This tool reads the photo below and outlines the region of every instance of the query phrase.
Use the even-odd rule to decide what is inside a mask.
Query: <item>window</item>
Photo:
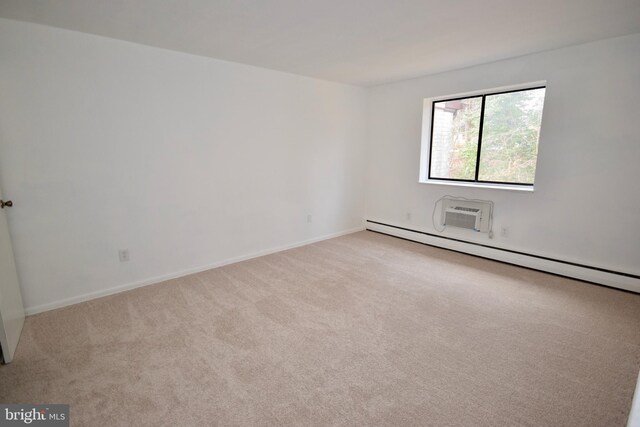
[[[432,101],[431,112],[431,131],[430,135],[428,180],[436,180],[499,184],[510,184],[532,186],[534,182],[540,129],[545,93],[545,86],[504,92],[483,94],[451,99]]]

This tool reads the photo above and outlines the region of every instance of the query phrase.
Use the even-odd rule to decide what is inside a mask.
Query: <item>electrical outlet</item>
[[[312,214],[308,214],[307,217],[307,222],[310,223],[311,223],[313,218],[312,219]]]
[[[407,221],[411,221],[412,217],[412,216],[411,212],[407,212],[406,215],[406,217]]]
[[[128,262],[130,258],[128,249],[123,249],[118,251],[119,255],[119,258],[120,262]]]
[[[509,231],[508,227],[501,227],[501,231],[500,233],[502,237],[508,237],[509,235]]]

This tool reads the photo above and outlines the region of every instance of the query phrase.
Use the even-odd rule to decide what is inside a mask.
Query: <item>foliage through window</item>
[[[505,92],[484,94],[454,99],[434,101],[432,105],[431,135],[429,157],[429,179],[453,181],[505,184],[533,185],[535,175],[539,137],[545,93],[545,87],[536,87]]]

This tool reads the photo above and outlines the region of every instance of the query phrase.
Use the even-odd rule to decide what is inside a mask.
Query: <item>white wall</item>
[[[451,229],[442,234],[481,243],[640,275],[640,35],[632,35],[483,65],[372,88],[369,96],[368,139],[367,219],[435,233],[430,218],[435,201],[445,194],[493,200],[495,204],[495,230],[505,226],[509,231],[508,237],[501,237],[498,232],[492,241],[484,234]],[[423,99],[542,80],[547,80],[547,87],[534,193],[490,189],[465,188],[418,183]],[[410,221],[407,212],[413,213]]]
[[[0,19],[0,180],[4,194],[16,203],[8,213],[25,304],[30,313],[107,292],[115,287],[138,284],[259,252],[361,227],[364,208],[364,160],[366,93],[364,89],[32,24]],[[131,260],[121,264],[118,259],[118,248],[129,248]],[[313,214],[313,223],[307,223],[307,214]]]
[[[445,235],[640,275],[640,166],[640,101],[640,34],[364,89],[32,24],[0,19],[0,186],[16,203],[8,213],[25,305],[32,312],[243,257],[361,227],[366,193],[366,218],[430,232],[433,203],[444,194],[495,200],[495,228],[509,227],[509,236],[489,240],[485,235],[448,230]],[[542,80],[548,82],[535,193],[418,184],[423,98]],[[120,264],[117,254],[119,248],[129,248],[132,261]]]

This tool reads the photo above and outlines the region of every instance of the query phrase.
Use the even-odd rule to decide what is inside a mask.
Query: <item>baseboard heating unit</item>
[[[391,236],[472,255],[571,278],[628,291],[640,294],[640,275],[623,272],[567,261],[555,259],[549,257],[512,250],[430,233],[372,220],[366,220],[366,229]]]

